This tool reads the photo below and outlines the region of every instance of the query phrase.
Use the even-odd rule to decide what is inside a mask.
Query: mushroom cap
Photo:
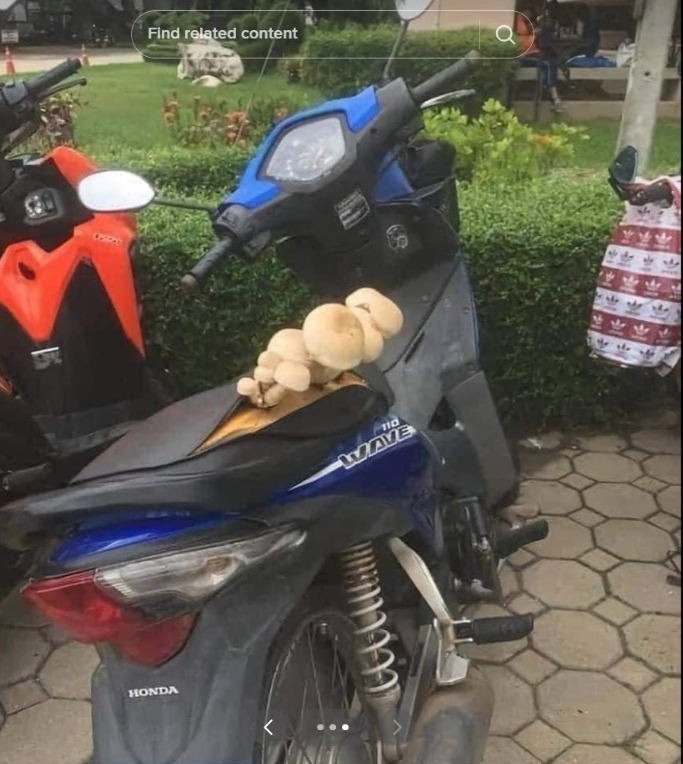
[[[291,361],[284,361],[275,369],[274,376],[275,382],[287,389],[297,392],[304,392],[309,389],[311,382],[311,376],[308,366]]]
[[[252,378],[245,377],[237,381],[237,390],[238,394],[247,397],[260,394],[260,388],[258,382]]]
[[[273,371],[283,359],[276,353],[270,350],[266,350],[260,354],[257,360],[257,366],[271,368]]]
[[[261,384],[268,385],[272,384],[274,380],[274,369],[268,366],[264,366],[258,365],[254,371],[254,378],[257,382]]]
[[[263,402],[261,407],[266,408],[277,406],[286,396],[288,390],[281,385],[275,384],[264,393],[263,398]]]
[[[365,339],[365,345],[363,359],[364,363],[370,363],[376,360],[381,356],[384,346],[384,339],[377,329],[373,320],[369,313],[364,308],[350,308],[351,312],[355,315],[362,325]]]
[[[311,358],[326,367],[342,370],[350,370],[362,363],[365,347],[365,338],[362,325],[349,309],[339,304],[325,304],[311,311],[304,321],[303,332],[306,350]]]
[[[377,329],[384,338],[390,338],[398,334],[403,326],[403,315],[399,307],[392,301],[374,289],[366,287],[357,290],[347,297],[346,304],[349,308],[357,307],[365,309],[370,315],[375,324]]]
[[[267,350],[277,355],[283,360],[293,361],[306,364],[308,360],[304,338],[303,331],[298,329],[285,329],[277,332],[270,340],[268,345]]]

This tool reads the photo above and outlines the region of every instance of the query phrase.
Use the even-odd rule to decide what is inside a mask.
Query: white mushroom
[[[239,395],[247,397],[258,395],[260,395],[260,388],[258,382],[254,379],[245,377],[237,381],[237,391]]]
[[[287,389],[277,383],[266,391],[263,397],[263,407],[273,407],[279,404],[287,395]]]
[[[266,367],[273,370],[282,362],[283,358],[276,353],[268,350],[266,350],[259,355],[257,362],[257,366]]]
[[[359,365],[363,359],[365,340],[362,325],[349,309],[339,304],[326,304],[314,309],[306,318],[303,325],[305,347],[310,357],[325,367],[349,371]]]
[[[346,305],[350,308],[363,308],[369,313],[375,324],[377,329],[384,338],[390,338],[395,336],[401,331],[403,324],[403,316],[401,311],[395,303],[374,289],[366,287],[357,290],[346,298]]]
[[[274,369],[267,366],[258,365],[254,371],[254,378],[257,382],[261,384],[268,385],[272,384],[274,380]]]
[[[343,372],[339,370],[325,367],[316,362],[310,362],[311,384],[320,386],[324,386],[341,375]]]
[[[283,360],[293,361],[305,364],[308,360],[302,329],[285,329],[276,333],[271,339],[268,345],[267,351],[275,354]]]
[[[384,346],[384,340],[377,328],[370,314],[364,308],[350,308],[351,312],[355,315],[362,325],[365,338],[365,346],[363,360],[366,363],[370,363],[378,359],[382,354]]]
[[[280,385],[289,390],[297,392],[304,392],[309,389],[311,382],[311,376],[308,367],[302,364],[290,361],[283,361],[275,370],[274,377],[275,381]]]

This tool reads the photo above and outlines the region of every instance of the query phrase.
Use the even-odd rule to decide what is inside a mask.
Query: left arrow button
[[[271,736],[273,736],[273,733],[272,733],[269,728],[271,724],[272,726],[273,720],[269,720],[264,726],[264,730]]]

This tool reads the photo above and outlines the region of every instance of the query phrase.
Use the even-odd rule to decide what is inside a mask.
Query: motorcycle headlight
[[[316,180],[328,173],[344,158],[346,151],[346,142],[341,119],[337,117],[329,117],[309,122],[293,128],[281,137],[265,167],[264,174],[273,180],[307,182]]]

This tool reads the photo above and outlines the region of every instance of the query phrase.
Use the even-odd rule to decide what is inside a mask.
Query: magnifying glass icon
[[[512,28],[508,25],[501,25],[496,28],[495,35],[498,40],[503,43],[514,43],[514,34]]]

